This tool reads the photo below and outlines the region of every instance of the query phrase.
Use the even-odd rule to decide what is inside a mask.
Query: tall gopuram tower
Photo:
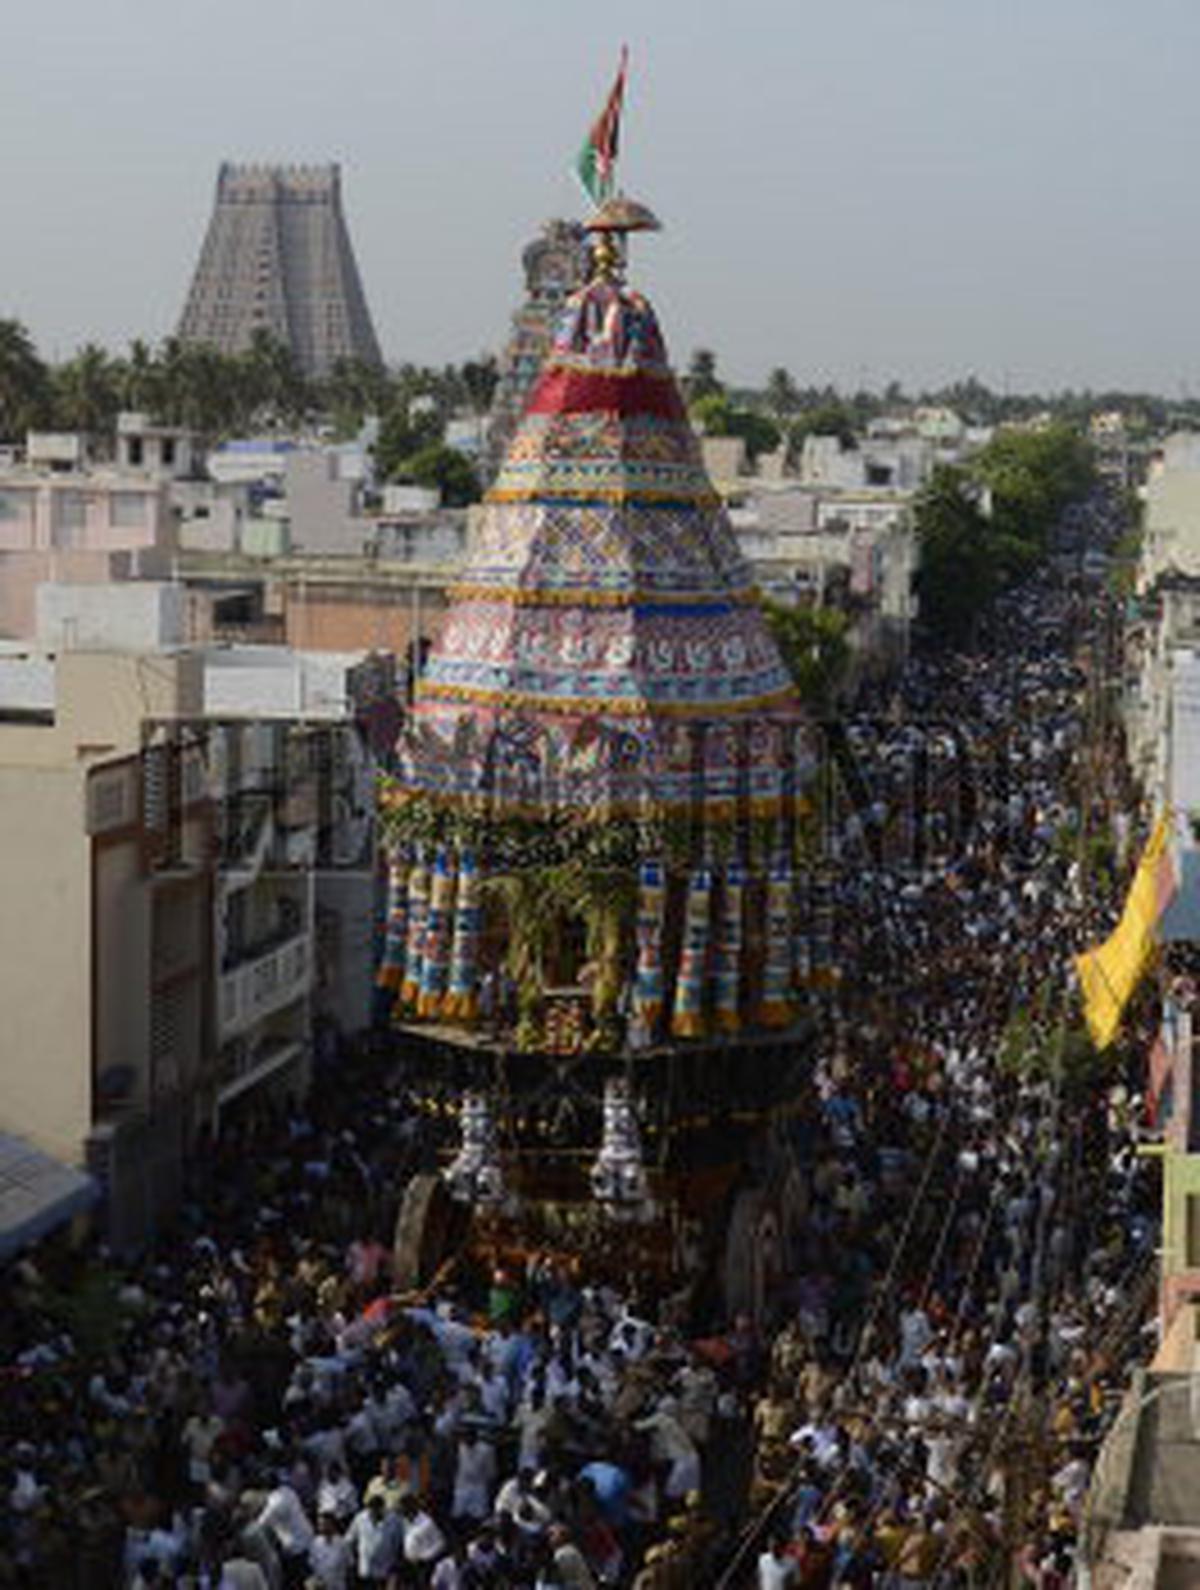
[[[432,1215],[435,1188],[494,1212],[516,1195],[519,1217],[493,1213],[487,1240],[504,1249],[504,1220],[516,1218],[520,1241],[578,1241],[628,1267],[679,1268],[681,1227],[691,1221],[729,1299],[761,1300],[787,1219],[778,1162],[748,1142],[770,1143],[806,1044],[797,959],[800,780],[807,768],[804,717],[721,501],[707,477],[651,304],[624,280],[627,235],[658,226],[645,207],[617,195],[593,215],[587,281],[566,300],[546,359],[483,508],[477,534],[419,684],[395,779],[382,795],[390,865],[389,923],[379,982],[394,992],[406,1063],[433,1120],[445,1121],[448,1092],[461,1095],[461,1146],[438,1180],[406,1197],[397,1249],[404,1275],[418,1277],[446,1220]],[[632,1223],[618,1254],[601,1228],[614,1217]],[[758,1186],[745,1185],[750,1165],[769,1166]],[[729,1259],[713,1256],[730,1235]]]
[[[309,377],[322,377],[342,358],[378,365],[382,362],[343,213],[339,166],[223,165],[219,171],[214,209],[177,333],[183,341],[211,344],[227,354],[246,351],[256,331],[267,331],[289,346],[300,369]]]
[[[568,295],[583,285],[586,260],[585,233],[581,223],[552,219],[523,251],[522,260],[526,283],[526,298],[513,315],[510,336],[499,360],[499,378],[488,419],[486,477],[489,482],[495,477],[523,413],[530,392],[552,343],[554,325]]]

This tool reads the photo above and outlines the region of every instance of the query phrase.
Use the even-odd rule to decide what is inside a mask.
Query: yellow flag
[[[1116,1037],[1125,1009],[1149,963],[1155,946],[1155,928],[1175,889],[1175,878],[1169,846],[1172,829],[1171,817],[1164,813],[1157,821],[1138,865],[1119,923],[1108,939],[1101,945],[1076,957],[1076,967],[1084,998],[1084,1014],[1095,1047],[1106,1049]]]

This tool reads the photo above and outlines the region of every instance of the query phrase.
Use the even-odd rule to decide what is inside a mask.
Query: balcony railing
[[[309,990],[312,980],[311,935],[306,932],[295,936],[223,974],[220,978],[218,1024],[221,1043],[245,1031],[260,1020],[286,1007]]]

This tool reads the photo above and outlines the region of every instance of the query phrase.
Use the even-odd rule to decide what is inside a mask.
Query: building
[[[180,1195],[186,1158],[198,1139],[269,1095],[299,1095],[311,1076],[316,1027],[351,1035],[369,1021],[375,887],[371,755],[354,725],[361,656],[308,659],[283,648],[186,648],[169,644],[183,612],[175,588],[138,584],[101,593],[87,585],[38,593],[48,623],[88,644],[46,652],[12,645],[0,653],[0,857],[8,886],[0,899],[0,979],[9,1037],[0,1074],[0,1133],[15,1133],[65,1165],[88,1168],[103,1191],[107,1238],[120,1247],[137,1246]],[[157,594],[162,646],[144,648]],[[105,626],[98,596],[114,597]]]
[[[161,579],[169,575],[178,544],[168,482],[158,471],[89,464],[84,448],[67,445],[79,439],[56,437],[51,450],[34,434],[25,458],[0,469],[0,637],[30,639],[36,631],[37,586],[48,581],[105,583],[138,578]]]
[[[215,205],[177,334],[186,342],[210,344],[229,354],[247,351],[257,333],[266,332],[289,347],[300,370],[309,377],[323,377],[342,359],[377,365],[382,362],[342,208],[339,166],[223,165],[218,174]]]
[[[912,518],[912,492],[885,488],[840,488],[801,485],[793,479],[776,484],[746,480],[729,510],[731,523],[763,593],[778,602],[839,608],[849,619],[848,637],[855,656],[855,675],[885,671],[906,658],[916,609],[914,586],[919,554]]]
[[[1144,487],[1143,535],[1134,596],[1126,632],[1124,716],[1131,766],[1148,797],[1160,804],[1168,799],[1188,810],[1200,807],[1200,780],[1191,771],[1192,747],[1200,732],[1195,708],[1200,685],[1200,436],[1180,432],[1167,439]]]

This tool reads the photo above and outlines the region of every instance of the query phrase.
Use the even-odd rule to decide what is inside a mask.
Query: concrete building
[[[89,467],[77,460],[69,469],[25,460],[0,470],[0,637],[28,639],[36,632],[36,587],[51,580],[105,584],[111,581],[142,578],[161,579],[169,576],[178,544],[167,482],[159,476],[107,466]]]
[[[748,482],[741,498],[730,507],[730,521],[766,595],[779,602],[839,607],[850,620],[849,636],[861,671],[885,671],[906,657],[916,608],[913,586],[919,556],[912,521],[912,493],[870,488],[855,490],[804,486],[793,481],[777,486]]]
[[[378,365],[382,362],[342,209],[339,166],[242,166],[225,163],[219,169],[215,205],[178,331],[181,341],[212,345],[228,354],[248,350],[256,333],[267,332],[289,347],[299,368],[309,377],[323,377],[342,359]]]
[[[11,645],[0,652],[0,860],[7,886],[0,899],[0,986],[10,1038],[0,1072],[0,1132],[14,1132],[67,1165],[86,1166],[103,1190],[107,1235],[120,1246],[137,1245],[178,1196],[186,1156],[201,1132],[220,1131],[232,1112],[256,1105],[265,1092],[300,1093],[311,1074],[314,1020],[351,1035],[369,1021],[375,886],[372,757],[353,726],[361,656],[302,658],[284,648],[139,649],[182,627],[178,589],[147,586],[114,588],[104,633],[94,586],[39,592],[48,634],[107,640],[104,651],[63,644],[55,656]],[[147,636],[147,620],[157,612],[160,629]]]
[[[17,687],[18,660],[10,656],[0,682],[0,829],[6,887],[0,894],[0,992],[7,1005],[5,1063],[0,1069],[0,1130],[17,1132],[57,1159],[93,1170],[106,1195],[117,1241],[133,1240],[145,1228],[150,1210],[177,1197],[185,1139],[198,1128],[197,1091],[207,1064],[206,985],[211,908],[207,893],[208,813],[198,766],[181,767],[173,865],[167,867],[153,776],[141,757],[144,722],[198,712],[202,673],[195,657],[148,658],[78,651],[60,654],[49,677],[35,658],[36,680]],[[28,686],[51,687],[38,701]]]
[[[117,416],[116,437],[116,466],[128,472],[142,471],[171,480],[183,480],[195,478],[200,474],[202,459],[193,434],[187,428],[157,424],[147,415],[135,412],[122,412]]]
[[[1168,437],[1144,487],[1143,537],[1137,573],[1135,606],[1126,633],[1125,688],[1125,722],[1131,762],[1148,797],[1158,803],[1169,801],[1188,810],[1200,808],[1200,781],[1190,769],[1196,753],[1191,749],[1200,734],[1196,695],[1200,687],[1200,435],[1181,433]]]

